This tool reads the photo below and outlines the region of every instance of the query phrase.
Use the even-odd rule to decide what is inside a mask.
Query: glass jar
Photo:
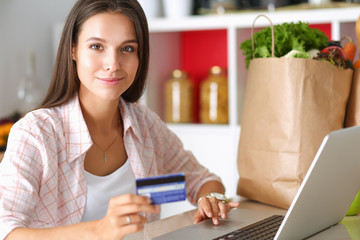
[[[40,105],[41,101],[41,86],[36,76],[35,61],[35,54],[33,51],[29,51],[26,60],[25,70],[25,74],[18,85],[17,94],[18,97],[21,102],[21,105],[19,111],[23,114],[27,113],[27,112],[36,108]]]
[[[236,5],[235,0],[211,0],[210,3],[211,11],[214,13],[219,14],[223,14],[228,11],[232,11],[236,10]]]
[[[214,66],[210,69],[209,76],[201,83],[200,90],[200,121],[203,123],[210,123],[223,124],[228,123],[228,83],[226,74],[225,70],[218,66]]]
[[[165,89],[165,121],[171,123],[193,123],[193,85],[186,72],[179,70],[174,70],[171,75],[171,78],[166,82]]]

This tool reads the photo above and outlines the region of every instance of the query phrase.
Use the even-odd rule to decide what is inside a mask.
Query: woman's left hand
[[[198,208],[194,217],[194,223],[198,223],[208,218],[212,218],[214,225],[218,225],[219,223],[219,216],[223,219],[227,219],[227,214],[231,209],[236,208],[239,206],[239,202],[233,202],[225,203],[215,197],[207,198],[209,197],[203,197],[198,203]]]

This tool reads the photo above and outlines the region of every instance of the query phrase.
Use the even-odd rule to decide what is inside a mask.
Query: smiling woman
[[[194,218],[195,223],[212,217],[214,224],[219,224],[219,216],[226,218],[226,214],[232,207],[237,207],[239,203],[223,203],[218,198],[200,198],[212,192],[224,194],[225,190],[219,178],[198,163],[193,154],[185,150],[180,140],[157,115],[144,106],[137,103],[144,90],[149,61],[149,36],[147,22],[143,11],[137,0],[78,0],[71,11],[65,23],[60,42],[53,75],[48,92],[39,109],[30,112],[14,125],[8,139],[7,151],[0,167],[0,239],[118,239],[143,229],[145,222],[158,219],[160,208],[152,204],[152,199],[135,194],[135,180],[139,178],[165,174],[186,173],[187,197],[194,205],[198,201],[199,207]]]

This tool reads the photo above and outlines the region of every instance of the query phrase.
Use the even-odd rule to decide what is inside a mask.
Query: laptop
[[[293,201],[285,215],[282,214],[282,218],[275,235],[275,240],[295,240],[308,238],[318,233],[335,225],[343,219],[356,195],[360,188],[360,125],[331,132],[324,139]],[[278,212],[250,209],[241,209],[241,207],[229,212],[228,219],[220,220],[219,226],[214,226],[209,218],[200,223],[187,226],[152,239],[156,240],[211,239],[232,239],[226,237],[231,233],[238,229],[251,225],[267,217],[276,216]]]

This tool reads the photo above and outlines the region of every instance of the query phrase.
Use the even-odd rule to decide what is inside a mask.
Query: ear
[[[74,44],[72,47],[72,58],[75,62],[76,60],[76,53],[75,55],[76,51],[76,48]]]

